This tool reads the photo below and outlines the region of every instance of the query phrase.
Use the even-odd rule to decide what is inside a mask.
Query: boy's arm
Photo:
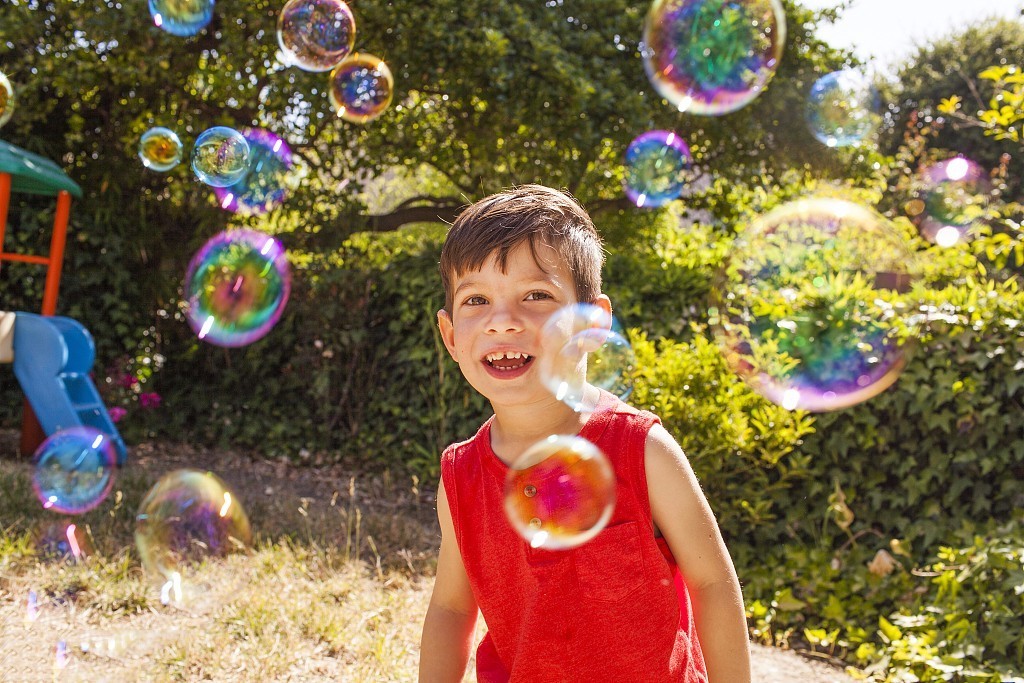
[[[450,509],[442,480],[437,496],[437,508],[442,537],[434,585],[423,628],[420,648],[419,683],[458,683],[462,681],[471,652],[478,608],[459,551]]]
[[[707,667],[709,683],[751,683],[747,625],[739,581],[716,520],[682,449],[661,425],[655,425],[648,434],[645,449],[645,467],[653,518],[675,557],[690,593],[698,637]]]

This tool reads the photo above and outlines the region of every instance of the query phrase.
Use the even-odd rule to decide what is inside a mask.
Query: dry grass
[[[420,629],[428,598],[437,533],[430,496],[421,496],[414,482],[396,485],[385,476],[361,480],[331,468],[283,468],[281,464],[256,462],[239,455],[149,446],[118,478],[114,493],[97,509],[74,519],[96,550],[84,559],[44,557],[38,542],[40,531],[60,517],[42,510],[31,491],[29,466],[24,461],[0,460],[0,657],[0,681],[322,681],[415,681]],[[176,605],[162,605],[158,587],[143,574],[133,542],[133,518],[143,495],[163,472],[185,466],[212,469],[233,487],[249,513],[256,539],[250,551],[207,562],[184,573],[184,598]],[[14,435],[0,433],[0,448],[10,454]],[[35,595],[36,608],[28,610],[30,591]]]
[[[0,596],[0,623],[4,624],[0,657],[6,664],[3,680],[30,681],[190,681],[194,680],[243,681],[415,681],[419,631],[429,592],[429,582],[396,572],[378,573],[361,561],[344,561],[334,552],[279,543],[207,564],[187,575],[184,601],[175,607],[160,605],[158,591],[129,563],[94,556],[81,564],[40,563],[15,577],[5,575]],[[38,610],[33,620],[27,620],[26,599],[31,589],[39,596]],[[60,665],[55,651],[59,642],[64,642],[68,659]]]

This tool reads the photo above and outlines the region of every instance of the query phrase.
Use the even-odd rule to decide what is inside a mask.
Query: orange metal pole
[[[43,298],[42,315],[51,316],[55,314],[65,248],[67,229],[70,214],[71,196],[67,191],[60,191],[57,196],[57,205],[51,240],[49,255],[49,260]]]
[[[45,433],[32,410],[27,398],[23,400],[23,411],[21,437],[19,446],[21,455],[25,457],[31,457],[46,438]]]
[[[10,173],[0,173],[0,254],[3,254],[3,246],[9,207],[10,195],[12,179]],[[2,267],[2,259],[0,259],[0,267]]]

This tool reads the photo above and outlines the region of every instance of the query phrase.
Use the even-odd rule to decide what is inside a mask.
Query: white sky
[[[917,46],[947,35],[965,25],[993,16],[1021,19],[1024,0],[855,0],[835,25],[822,24],[819,28],[819,36],[835,47],[853,48],[858,57],[872,63],[878,71],[888,71],[914,52]],[[801,0],[802,5],[814,9],[835,6],[839,0]]]

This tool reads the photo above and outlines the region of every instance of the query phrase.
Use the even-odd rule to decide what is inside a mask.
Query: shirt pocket
[[[593,539],[575,550],[575,568],[578,584],[583,597],[593,600],[612,602],[622,600],[641,587],[648,580],[643,555],[639,524],[635,522],[625,522],[605,529]]]

